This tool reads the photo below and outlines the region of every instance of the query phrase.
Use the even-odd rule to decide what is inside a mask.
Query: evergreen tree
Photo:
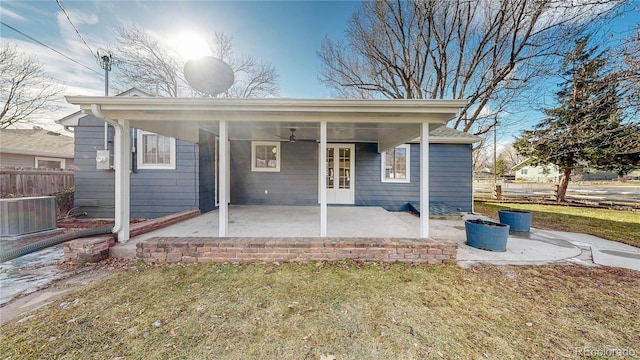
[[[621,123],[622,112],[620,111],[616,77],[608,73],[606,53],[597,53],[597,48],[588,46],[589,37],[576,41],[575,49],[565,57],[562,75],[565,79],[556,95],[558,106],[554,108],[545,110],[546,118],[532,130],[524,131],[522,135],[513,145],[519,153],[533,158],[534,165],[544,165],[552,163],[558,166],[563,174],[558,195],[558,202],[564,201],[571,174],[575,167],[589,165],[600,168],[608,161],[612,161],[628,152],[638,151],[630,148],[629,143],[625,143],[625,138],[629,139],[629,131],[633,132],[633,127]]]

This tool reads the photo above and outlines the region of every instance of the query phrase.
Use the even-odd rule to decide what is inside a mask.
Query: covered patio
[[[215,218],[207,232],[209,237],[217,227],[217,238],[236,236],[267,236],[261,233],[242,233],[243,229],[260,229],[260,215],[245,219],[252,227],[237,226],[230,200],[230,154],[232,150],[229,141],[282,141],[294,135],[291,129],[295,129],[298,139],[317,143],[317,206],[301,207],[293,215],[280,214],[281,220],[263,224],[265,229],[283,231],[290,234],[300,230],[300,236],[327,238],[332,236],[349,237],[368,236],[358,231],[352,216],[340,215],[340,207],[329,207],[327,185],[332,179],[327,170],[327,148],[332,144],[376,143],[378,154],[415,139],[420,138],[419,177],[421,215],[418,229],[413,229],[402,237],[429,239],[429,133],[457,115],[466,102],[462,100],[332,100],[264,99],[101,97],[69,96],[67,101],[80,107],[85,112],[115,127],[114,167],[115,171],[115,232],[122,243],[129,241],[131,145],[130,129],[135,128],[195,143],[199,142],[199,133],[203,130],[215,135],[219,142],[219,163],[216,168],[218,208],[208,216]],[[297,230],[293,228],[293,216],[316,218],[315,226]],[[338,231],[336,225],[343,221],[348,233]],[[363,226],[371,231],[377,224]],[[259,212],[265,214],[268,210],[262,206]],[[384,232],[376,231],[379,236],[386,237]]]
[[[458,245],[454,242],[446,240],[419,239],[419,217],[407,212],[390,212],[378,207],[330,206],[328,210],[328,237],[316,237],[320,207],[299,206],[231,205],[229,211],[228,237],[218,237],[219,215],[217,210],[153,231],[135,237],[125,243],[119,243],[110,249],[111,256],[160,263],[187,262],[252,262],[329,261],[346,259],[393,262],[397,261],[435,264],[455,261]]]

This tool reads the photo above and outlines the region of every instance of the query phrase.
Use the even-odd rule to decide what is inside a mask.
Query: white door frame
[[[341,143],[332,143],[326,145],[326,149],[330,148],[334,149],[334,166],[333,173],[338,175],[333,177],[337,180],[333,182],[334,186],[333,189],[326,188],[327,204],[355,204],[355,144]],[[339,186],[339,162],[335,160],[340,148],[348,148],[350,152],[350,164],[347,175],[349,178],[349,189],[340,189],[335,187]],[[328,159],[325,155],[325,161],[319,163],[320,168],[319,171],[319,177],[323,176],[327,172],[323,171],[323,167],[326,168]],[[321,195],[319,192],[319,200]],[[326,181],[325,184],[329,185]]]

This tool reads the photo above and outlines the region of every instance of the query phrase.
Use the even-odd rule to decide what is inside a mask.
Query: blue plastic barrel
[[[501,252],[506,251],[507,240],[508,240],[510,225],[477,219],[475,220],[465,220],[465,228],[468,245],[480,249],[492,251],[497,251]]]
[[[532,216],[531,212],[518,210],[499,210],[499,215],[500,223],[507,224],[510,226],[511,231],[529,232],[530,230],[532,220]]]

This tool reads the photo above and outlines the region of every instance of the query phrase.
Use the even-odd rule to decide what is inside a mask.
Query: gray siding
[[[317,195],[318,178],[317,165],[317,143],[281,143],[281,172],[275,173],[251,172],[251,141],[232,141],[231,146],[231,203],[239,204],[317,205]],[[410,183],[382,183],[381,178],[381,156],[377,152],[377,143],[360,143],[356,145],[355,194],[355,205],[368,206],[380,206],[390,210],[407,210],[409,202],[419,202],[419,144],[411,144],[411,166]],[[430,203],[443,203],[463,211],[471,211],[472,201],[472,184],[471,145],[463,144],[430,144]],[[269,194],[264,194],[267,189]]]
[[[176,170],[163,170],[139,169],[131,175],[131,218],[154,218],[189,209],[198,209],[199,205],[198,197],[199,191],[198,145],[192,143],[176,140]],[[103,148],[103,122],[88,116],[81,119],[79,125],[75,130],[75,164],[77,168],[75,174],[75,206],[79,207],[78,212],[87,212],[88,217],[97,218],[114,218],[114,189],[115,185],[114,172],[110,170],[97,170],[95,160],[96,150]],[[113,139],[113,129],[110,133],[110,139]],[[108,147],[112,149],[112,142]]]
[[[472,144],[430,144],[430,153],[430,203],[444,203],[465,212],[471,212],[473,200],[472,185]],[[419,145],[413,143],[412,148],[412,164],[419,164]]]
[[[0,167],[5,168],[9,168],[13,167],[18,168],[35,168],[35,157],[31,155],[25,155],[6,153],[0,153]]]
[[[45,155],[41,156],[27,155],[8,153],[0,153],[0,167],[7,168],[35,168],[35,158],[38,157],[43,158],[64,159],[65,161],[65,170],[74,170],[74,162],[73,158],[62,158],[54,156],[47,156]]]
[[[410,183],[387,183],[381,181],[381,156],[377,152],[377,144],[356,144],[356,172],[355,205],[381,206],[389,210],[408,210],[408,202],[418,202],[420,194],[420,148],[419,144],[411,144],[410,166]],[[463,211],[471,211],[472,199],[472,186],[471,145],[463,144],[430,144],[430,183],[430,203],[443,203]]]
[[[280,172],[251,172],[251,141],[231,141],[231,204],[268,204],[291,205],[316,205],[318,189],[318,145],[314,142],[299,142],[293,143],[281,142],[281,165]]]

